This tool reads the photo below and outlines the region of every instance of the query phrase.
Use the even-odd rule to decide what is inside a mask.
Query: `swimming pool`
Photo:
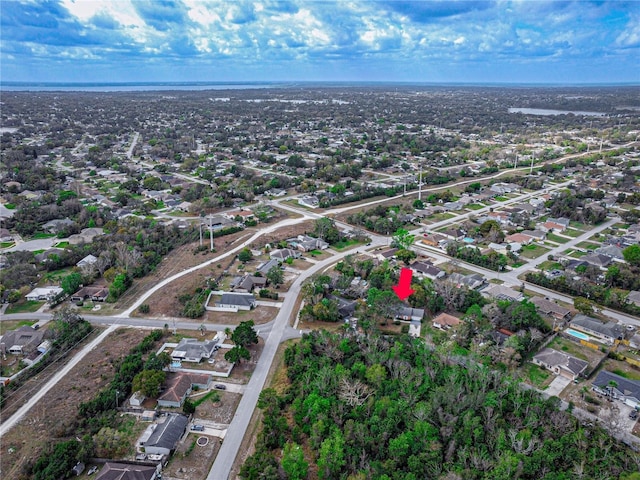
[[[587,335],[569,328],[565,330],[566,333],[582,340],[589,340],[589,338]]]
[[[468,237],[464,237],[463,240],[463,242],[468,243],[474,243],[475,240],[472,238]]]

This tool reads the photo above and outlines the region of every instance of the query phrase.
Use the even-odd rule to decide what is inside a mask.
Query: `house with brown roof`
[[[109,294],[109,289],[105,286],[88,286],[82,288],[71,296],[71,301],[76,302],[80,302],[89,299],[93,301],[97,301],[101,302],[105,301]]]
[[[529,245],[535,240],[532,236],[521,233],[515,233],[505,237],[505,242],[510,243],[519,243],[522,245]]]
[[[434,318],[432,320],[432,325],[436,328],[444,330],[447,330],[460,324],[461,320],[457,317],[443,312]]]
[[[155,466],[130,463],[124,463],[106,462],[98,474],[95,480],[156,480],[161,470],[161,464],[159,463]]]
[[[158,399],[158,406],[163,407],[167,407],[180,408],[189,394],[190,394],[194,386],[204,389],[210,388],[212,376],[207,374],[199,374],[188,372],[170,372],[166,374],[165,387],[163,392]]]
[[[561,321],[565,321],[570,319],[571,315],[571,311],[568,309],[561,306],[554,302],[541,297],[535,296],[530,300],[536,307],[538,312],[549,317],[551,317]]]

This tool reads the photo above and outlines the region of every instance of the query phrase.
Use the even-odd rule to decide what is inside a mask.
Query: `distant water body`
[[[253,83],[249,82],[245,83],[203,83],[198,82],[192,83],[160,83],[156,82],[142,83],[38,83],[4,82],[0,84],[0,91],[71,91],[94,92],[125,92],[148,91],[174,91],[181,90],[185,91],[208,90],[234,90],[249,89],[282,88],[295,86],[293,84],[279,83],[264,83],[266,82]]]
[[[548,109],[522,108],[508,108],[509,113],[520,113],[532,115],[550,116],[555,115],[563,115],[570,114],[586,116],[597,116],[599,117],[608,115],[605,113],[600,112],[584,111],[571,111]]]

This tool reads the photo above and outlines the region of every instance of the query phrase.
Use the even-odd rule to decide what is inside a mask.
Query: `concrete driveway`
[[[544,391],[546,395],[553,396],[559,396],[566,386],[570,384],[571,380],[567,378],[561,376],[557,376],[549,385]]]

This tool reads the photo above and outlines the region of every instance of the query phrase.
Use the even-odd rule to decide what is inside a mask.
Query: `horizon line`
[[[72,86],[84,87],[93,86],[165,86],[214,85],[285,85],[289,86],[304,85],[373,85],[382,86],[386,85],[409,86],[516,86],[567,87],[640,86],[640,82],[629,81],[615,82],[583,82],[579,83],[573,82],[503,82],[498,81],[476,82],[444,81],[432,82],[408,81],[388,81],[384,80],[376,81],[344,80],[259,80],[243,81],[239,80],[221,81],[156,81],[80,82],[50,81],[24,81],[0,80],[0,86],[39,86],[48,87],[63,86],[67,87]]]

